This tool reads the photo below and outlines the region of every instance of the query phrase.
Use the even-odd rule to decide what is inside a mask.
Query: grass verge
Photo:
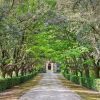
[[[86,88],[81,86],[69,81],[70,80],[64,79],[66,78],[59,77],[59,78],[61,81],[63,85],[64,86],[69,88],[73,91],[80,95],[83,99],[84,100],[100,100],[100,92],[97,92]]]

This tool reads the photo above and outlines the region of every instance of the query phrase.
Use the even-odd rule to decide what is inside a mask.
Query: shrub
[[[70,80],[70,74],[68,74],[65,72],[63,72],[64,77],[69,80]]]
[[[100,92],[100,79],[95,79],[94,82],[93,89],[94,89]]]
[[[98,90],[97,87],[100,87],[96,84],[100,84],[100,79],[99,82],[96,82],[95,79],[94,79],[91,77],[87,78],[85,77],[81,77],[74,75],[67,74],[65,71],[64,74],[63,72],[64,77],[73,82],[77,84],[79,84],[85,87],[92,89]]]
[[[2,80],[0,80],[0,92],[1,92],[14,86],[25,82],[29,80],[34,77],[37,73],[35,72],[32,74],[30,74],[23,76],[16,77],[4,79]]]
[[[92,87],[93,89],[93,82],[94,84],[93,80],[94,82],[93,78],[89,77],[90,78],[81,77],[81,85],[91,89]]]
[[[70,81],[71,79],[71,81],[77,83],[75,84],[80,84],[79,77],[75,75],[71,75]]]

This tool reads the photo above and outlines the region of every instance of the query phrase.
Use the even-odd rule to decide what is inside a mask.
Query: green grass
[[[61,77],[58,78],[61,80],[61,81],[63,85],[64,86],[71,89],[73,91],[80,95],[83,99],[84,100],[100,100],[100,93],[92,90],[79,85],[72,82],[68,80]]]

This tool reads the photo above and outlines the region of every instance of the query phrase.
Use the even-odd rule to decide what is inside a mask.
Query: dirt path
[[[75,84],[65,79],[61,74],[49,73],[43,73],[45,74],[40,74],[31,80],[25,83],[18,86],[13,87],[13,88],[6,91],[2,93],[0,93],[0,100],[100,100],[100,93],[90,90],[81,86]]]
[[[31,89],[31,90],[27,92],[22,96],[21,96],[20,100],[82,100],[80,96],[73,92],[69,89],[64,87],[58,77],[63,75],[53,73],[51,72],[48,73],[44,73],[43,76],[43,78],[42,78],[37,86]]]

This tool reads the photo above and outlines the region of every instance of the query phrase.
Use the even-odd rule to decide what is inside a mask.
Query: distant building
[[[46,64],[46,72],[50,72],[50,71],[55,73],[58,72],[59,68],[60,67],[56,64],[58,63],[52,63],[54,62],[47,61]]]

